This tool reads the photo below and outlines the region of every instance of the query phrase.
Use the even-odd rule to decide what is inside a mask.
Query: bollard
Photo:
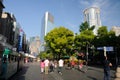
[[[115,80],[120,80],[120,67],[117,67],[116,72],[116,76]]]
[[[115,78],[115,80],[120,80],[120,78]]]

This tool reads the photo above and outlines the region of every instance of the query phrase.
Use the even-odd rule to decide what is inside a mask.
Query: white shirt
[[[44,61],[45,65],[45,66],[49,66],[49,60],[47,59]]]
[[[63,67],[64,62],[61,58],[59,61],[59,67]]]

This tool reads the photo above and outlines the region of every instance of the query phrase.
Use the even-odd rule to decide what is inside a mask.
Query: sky
[[[120,0],[4,0],[3,3],[5,7],[3,10],[5,12],[13,13],[16,18],[17,22],[19,23],[26,34],[27,38],[29,39],[30,37],[39,36],[40,36],[41,27],[42,19],[46,11],[50,12],[54,17],[54,23],[57,27],[59,26],[63,26],[67,28],[75,33],[79,33],[79,26],[80,26],[83,21],[84,23],[84,17],[83,12],[86,8],[93,7],[99,7],[100,9],[100,14],[101,22],[103,26],[107,26],[108,28],[108,30],[110,30],[112,26],[119,26],[120,28]]]

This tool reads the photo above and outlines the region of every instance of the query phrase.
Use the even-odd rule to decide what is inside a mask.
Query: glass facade
[[[48,26],[47,24],[47,29],[46,33],[47,33],[54,29],[55,27],[55,25],[49,21],[47,22]]]
[[[99,8],[93,7],[89,8],[84,10],[84,16],[85,14],[84,19],[86,21],[87,21],[90,27],[93,26],[95,26],[95,29],[93,30],[95,35],[96,33],[97,35],[97,30],[99,26],[100,28],[101,24],[100,16],[100,12]]]
[[[54,17],[48,12],[46,12],[43,18],[42,22],[41,33],[40,38],[41,46],[40,51],[45,51],[45,46],[44,45],[45,43],[44,38],[47,34],[49,32],[53,29],[55,28],[54,21]]]

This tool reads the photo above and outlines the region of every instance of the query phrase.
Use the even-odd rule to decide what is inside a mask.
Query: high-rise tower
[[[84,10],[84,21],[87,21],[90,27],[93,26],[95,26],[95,29],[93,31],[95,35],[97,35],[97,31],[98,29],[101,25],[100,13],[100,9],[96,7],[91,7]]]
[[[48,12],[46,12],[43,18],[42,22],[41,33],[40,40],[41,44],[41,48],[40,51],[44,51],[45,49],[44,43],[45,44],[44,38],[47,34],[47,33],[53,29],[55,27],[54,22],[54,17]]]

